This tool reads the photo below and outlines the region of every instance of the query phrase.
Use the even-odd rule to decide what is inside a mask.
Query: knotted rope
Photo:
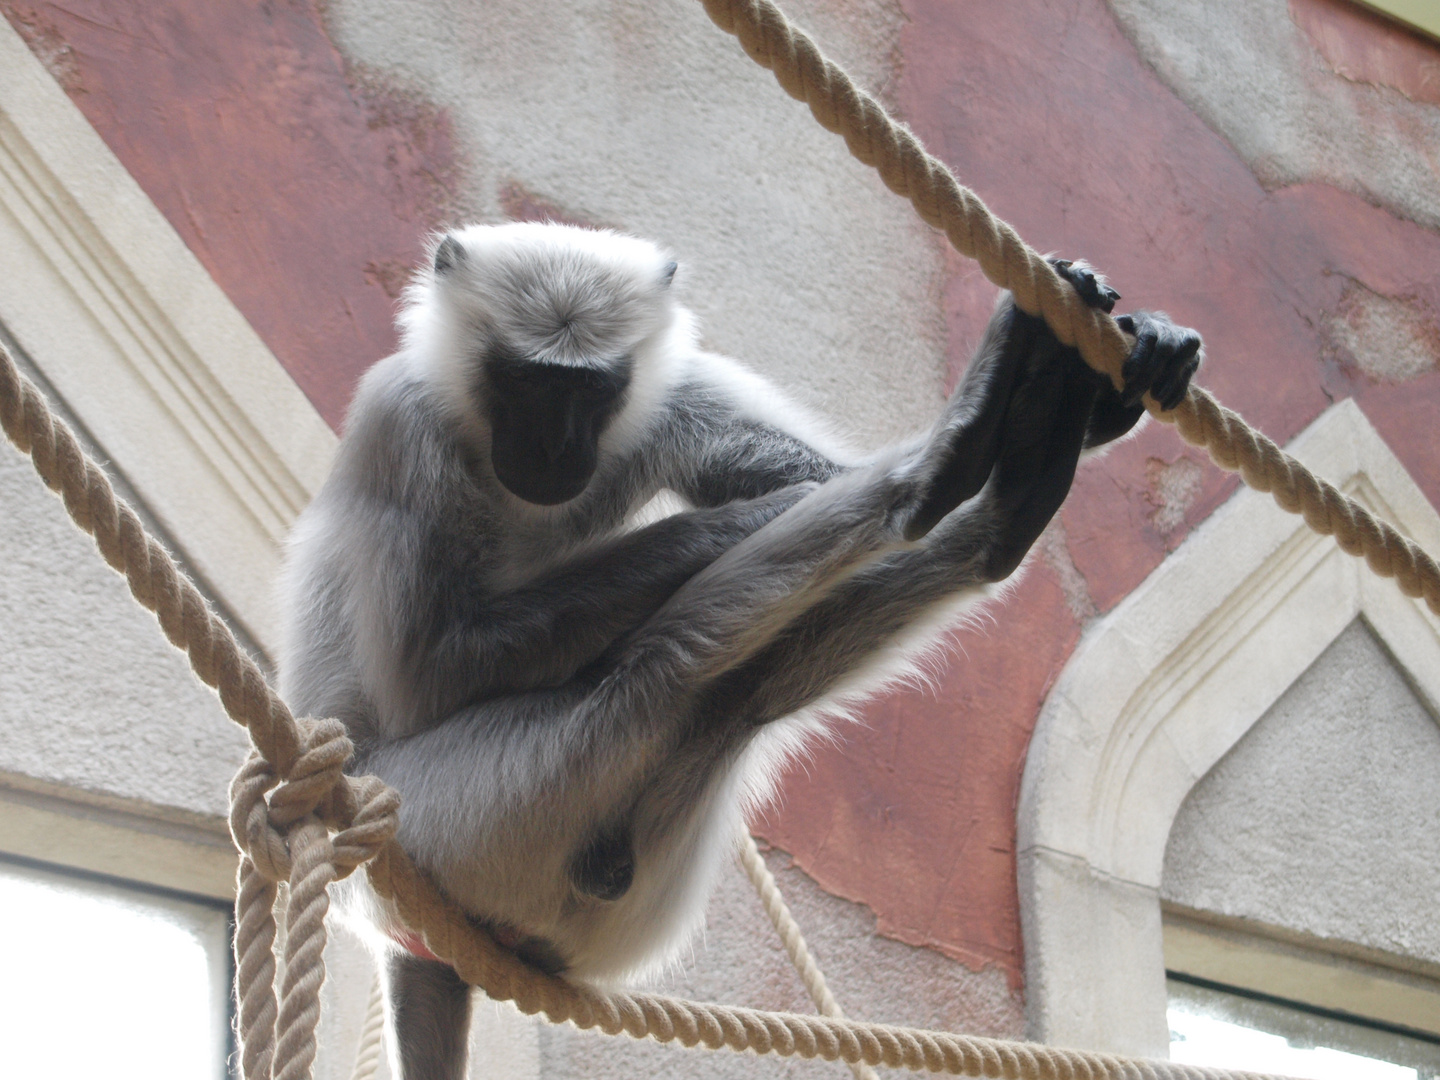
[[[1042,316],[1062,343],[1077,346],[1088,364],[1122,387],[1121,369],[1131,343],[1110,315],[1090,307],[1008,224],[998,218],[902,125],[834,63],[769,0],[701,0],[712,21],[738,38],[747,55],[773,73],[785,92],[806,103],[823,128],[842,135],[852,156],[875,169],[891,191],[908,198],[921,220],[942,231],[957,251],[977,261],[989,281],[1014,293],[1016,304],[1029,314]],[[1174,424],[1185,441],[1204,448],[1218,467],[1239,472],[1249,486],[1272,495],[1287,512],[1299,513],[1316,533],[1332,535],[1345,553],[1364,556],[1374,573],[1396,579],[1405,596],[1422,597],[1433,613],[1440,615],[1440,567],[1426,552],[1330,484],[1317,477],[1202,388],[1192,385],[1184,402],[1168,413],[1147,393],[1145,406],[1157,419]]]
[[[161,544],[146,533],[138,518],[0,344],[0,424],[50,489],[59,494],[76,525],[93,536],[104,560],[125,577],[134,598],[155,614],[169,641],[186,654],[196,675],[217,690],[226,713],[249,730],[255,749],[232,783],[231,831],[242,854],[238,871],[236,953],[242,1069],[247,1080],[303,1080],[311,1075],[323,964],[328,885],[364,863],[372,886],[434,953],[494,999],[513,1001],[522,1011],[585,1028],[666,1042],[1011,1080],[1123,1077],[1141,1080],[1254,1080],[1258,1075],[818,1016],[765,1012],[640,993],[603,991],[539,973],[497,944],[419,872],[395,840],[398,795],[374,777],[348,777],[341,771],[352,750],[338,721],[296,720]],[[289,882],[284,978],[277,1003],[274,985],[275,900],[279,881]]]

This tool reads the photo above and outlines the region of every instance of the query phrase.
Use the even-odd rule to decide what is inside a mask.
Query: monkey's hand
[[[1166,411],[1175,408],[1183,399],[1202,358],[1202,340],[1196,331],[1175,325],[1163,312],[1138,312],[1117,317],[1119,327],[1137,340],[1121,371],[1125,390],[1117,392],[1107,377],[1097,375],[1097,395],[1086,430],[1084,449],[1093,449],[1129,433],[1145,412],[1142,399],[1148,391]],[[1084,263],[1051,259],[1052,267],[1072,284],[1089,305],[1110,313],[1120,296]]]
[[[990,476],[1000,454],[1002,436],[1015,388],[1035,378],[1048,379],[1067,373],[1071,362],[1079,362],[1078,351],[1061,345],[1043,320],[1018,310],[1011,295],[1005,294],[992,317],[984,338],[932,436],[913,461],[926,494],[904,529],[907,540],[919,539],[953,509],[978,494]],[[1052,258],[1048,260],[1089,305],[1110,312],[1120,295],[1105,284],[1104,279],[1084,262]],[[1075,375],[1083,384],[1089,369],[1085,369]],[[1094,397],[1087,385],[1086,403]],[[1096,389],[1102,377],[1094,376]]]

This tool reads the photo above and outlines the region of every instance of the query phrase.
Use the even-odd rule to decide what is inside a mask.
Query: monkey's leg
[[[709,679],[743,661],[844,578],[888,550],[903,544],[903,528],[918,504],[921,480],[911,463],[886,460],[832,480],[692,578],[615,654],[610,674],[597,687],[588,708],[600,713],[651,718],[660,726],[674,726],[676,705]]]
[[[906,540],[920,536],[982,487],[993,471],[995,511],[988,520],[988,566],[977,571],[977,580],[998,580],[1009,573],[1067,492],[1094,397],[1095,379],[1073,350],[1061,346],[1041,320],[1019,313],[1008,297],[998,306],[981,347],[936,428],[919,451],[892,450],[892,456],[832,480],[696,576],[634,636],[616,667],[625,677],[612,679],[602,689],[624,696],[658,691],[633,673],[643,670],[665,687],[661,697],[686,693],[741,665],[845,579]]]
[[[383,963],[392,1069],[398,1080],[463,1080],[466,1072],[471,1004],[471,990],[448,965],[399,952],[388,955]]]
[[[1163,316],[1138,313],[1126,328],[1137,333],[1137,346],[1126,366],[1127,392],[1124,399],[1084,365],[1075,350],[1063,347],[1030,316],[1012,315],[1017,326],[1029,319],[1034,332],[1022,338],[1033,352],[1009,393],[998,454],[984,494],[945,519],[921,547],[893,554],[855,575],[800,618],[755,658],[716,681],[702,714],[729,716],[751,724],[769,722],[811,704],[842,685],[844,678],[876,657],[908,629],[944,621],[929,616],[1013,572],[1069,492],[1080,450],[1127,431],[1143,409],[1125,402],[1149,389],[1166,400],[1182,398],[1199,363],[1200,337]]]
[[[558,687],[600,656],[615,640],[641,626],[690,577],[794,504],[812,488],[806,486],[781,490],[756,499],[676,514],[588,551],[515,590],[470,604],[461,597],[452,599],[449,614],[427,652],[430,661],[416,675],[424,680],[430,713],[443,716],[469,703],[511,693]]]
[[[744,729],[782,718],[846,686],[844,681],[892,653],[895,660],[924,646],[925,640],[904,640],[907,630],[925,636],[942,630],[966,598],[982,596],[984,586],[1009,576],[1062,502],[1073,477],[1095,388],[1085,372],[1072,367],[1070,377],[1046,379],[1051,385],[1018,389],[999,462],[983,494],[950,515],[917,547],[893,553],[853,576],[805,613],[752,659],[714,681],[698,713]]]

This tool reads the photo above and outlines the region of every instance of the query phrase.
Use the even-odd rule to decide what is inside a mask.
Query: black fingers
[[[1138,405],[1146,392],[1150,392],[1164,409],[1173,409],[1184,399],[1191,378],[1200,364],[1201,337],[1194,330],[1177,326],[1163,313],[1140,312],[1117,320],[1124,331],[1134,334],[1136,342],[1122,369],[1124,384],[1123,401],[1128,406]]]
[[[1087,264],[1082,261],[1062,260],[1052,258],[1048,260],[1058,274],[1068,280],[1089,306],[1110,313],[1121,295],[1104,283],[1103,277]]]
[[[1191,379],[1200,366],[1199,345],[1199,337],[1195,336],[1195,345],[1183,362],[1171,366],[1163,377],[1157,380],[1152,389],[1152,393],[1163,408],[1168,411],[1177,407],[1186,396]]]
[[[1138,312],[1117,317],[1116,322],[1123,331],[1135,337],[1135,344],[1122,369],[1125,391],[1118,394],[1106,380],[1096,398],[1085,440],[1086,448],[1102,445],[1127,433],[1144,413],[1143,398],[1148,391],[1164,410],[1173,409],[1185,398],[1191,380],[1201,363],[1201,339],[1195,331],[1177,326],[1163,313]]]

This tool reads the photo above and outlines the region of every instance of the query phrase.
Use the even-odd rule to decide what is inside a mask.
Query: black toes
[[[1123,401],[1126,406],[1136,406],[1155,381],[1158,366],[1157,347],[1159,343],[1159,334],[1153,323],[1146,321],[1135,330],[1136,343],[1122,368],[1122,379],[1124,384]]]
[[[1050,263],[1057,273],[1071,283],[1088,305],[1110,313],[1120,298],[1120,294],[1105,284],[1099,275],[1085,263],[1068,260],[1051,259]]]

